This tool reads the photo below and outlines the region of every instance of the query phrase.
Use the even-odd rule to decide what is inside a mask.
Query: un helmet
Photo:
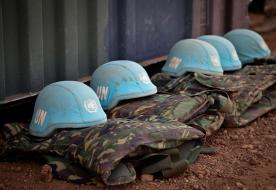
[[[228,39],[234,46],[243,65],[244,64],[254,62],[254,59],[263,58],[269,56],[271,52],[266,43],[262,37],[262,36],[255,32],[251,30],[245,29],[235,29],[225,34],[224,37]]]
[[[170,75],[175,77],[180,76],[188,72],[198,72],[206,74],[215,75],[223,75],[223,71],[221,65],[219,56],[217,50],[213,46],[206,42],[196,39],[187,39],[177,42],[171,49],[166,62],[162,69],[162,71]]]
[[[107,118],[105,113],[101,107],[100,103],[97,96],[93,90],[88,86],[80,82],[74,81],[59,81],[51,84],[45,87],[40,93],[36,100],[33,117],[30,126],[30,133],[35,136],[41,137],[45,137],[51,135],[54,130],[62,128],[80,128],[89,127],[106,122]]]
[[[137,63],[131,61],[125,60],[121,60],[117,61],[113,61],[102,65],[96,69],[92,75],[91,82],[91,87],[97,94],[99,98],[100,102],[102,106],[105,110],[111,109],[119,103],[119,101],[124,100],[148,96],[157,93],[157,89],[155,85],[151,81],[147,73],[143,67]]]
[[[198,39],[209,43],[210,44],[215,47],[219,55],[221,64],[223,71],[230,71],[239,70],[241,67],[242,66],[234,46],[233,45],[230,41],[222,37],[214,35],[203,35],[205,36],[200,36]]]

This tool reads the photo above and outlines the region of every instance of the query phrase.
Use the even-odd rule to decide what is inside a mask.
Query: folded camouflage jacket
[[[152,116],[157,116],[173,120],[176,120],[188,124],[193,124],[197,127],[201,128],[205,130],[207,135],[211,134],[219,128],[223,122],[224,118],[223,113],[219,113],[214,111],[217,106],[216,100],[206,94],[193,95],[183,94],[174,95],[166,94],[158,94],[150,96],[123,102],[116,107],[108,111],[108,116],[111,118],[123,118],[136,119],[143,115],[140,119],[150,121]]]
[[[243,117],[247,110],[254,104],[255,108],[257,103],[259,103],[263,96],[263,92],[267,89],[275,84],[276,79],[275,75],[254,74],[241,73],[231,74],[220,76],[209,76],[197,73],[183,76],[175,78],[169,76],[163,73],[158,73],[152,77],[152,81],[158,88],[159,93],[166,93],[179,94],[184,93],[188,94],[211,93],[210,95],[213,96],[218,93],[224,92],[227,93],[231,100],[232,100],[234,109],[230,113],[226,113],[225,120],[224,124],[228,127],[238,127],[246,125],[247,123],[256,119],[257,114],[251,115],[246,115],[246,117]],[[264,106],[259,105],[264,110],[260,111],[261,110],[256,111],[260,114],[275,108],[275,106],[271,101],[268,107],[267,104],[265,110]]]
[[[275,64],[268,64],[252,65],[246,65],[243,69],[236,72],[233,74],[240,74],[257,75],[261,74],[268,75],[276,75],[276,61]]]
[[[257,102],[251,105],[247,111],[242,115],[243,118],[248,120],[249,121],[253,121],[253,119],[258,117],[266,113],[271,110],[276,109],[276,85],[275,82],[272,86],[267,89],[263,91],[262,98]],[[242,69],[231,74],[234,75],[267,75],[272,75],[276,76],[276,56],[275,54],[265,59],[259,59],[254,62],[254,63],[247,65]]]
[[[204,133],[199,130],[176,121],[163,120],[163,122],[150,122],[137,120],[117,119],[111,119],[106,123],[91,127],[78,130],[62,130],[55,133],[49,138],[38,139],[30,135],[26,126],[18,123],[8,124],[0,128],[0,147],[2,158],[4,158],[6,154],[14,152],[27,153],[36,153],[47,157],[51,155],[47,163],[53,166],[54,173],[61,178],[65,177],[70,181],[81,182],[82,179],[87,180],[94,173],[98,174],[106,185],[117,185],[127,183],[135,180],[136,174],[134,167],[139,166],[139,168],[151,173],[162,172],[168,176],[176,173],[175,169],[178,168],[182,173],[189,162],[183,156],[193,152],[194,149],[199,150],[203,142]],[[154,158],[155,161],[150,169],[145,166],[149,166],[149,160],[144,157],[152,158],[153,154],[160,155]],[[195,142],[190,148],[184,147],[189,142]],[[159,161],[167,164],[154,166]],[[178,150],[177,156],[173,152],[169,149]],[[69,166],[66,172],[65,166]],[[77,172],[82,169],[85,172]],[[80,166],[82,167],[75,167],[75,165]],[[146,164],[143,160],[147,161]]]

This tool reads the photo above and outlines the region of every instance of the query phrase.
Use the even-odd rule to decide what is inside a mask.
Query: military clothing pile
[[[226,114],[224,124],[228,127],[238,127],[243,126],[254,120],[265,113],[276,108],[275,99],[273,102],[273,97],[275,97],[274,87],[275,89],[276,76],[272,74],[267,74],[267,73],[272,65],[255,66],[248,66],[244,67],[245,71],[221,76],[208,76],[201,74],[192,74],[177,78],[173,78],[163,73],[156,74],[152,78],[153,83],[157,86],[160,93],[164,93],[181,94],[186,93],[190,94],[209,93],[214,96],[223,92],[229,96],[233,104],[233,110]],[[254,75],[249,73],[251,69],[256,72]],[[255,114],[246,114],[249,111]],[[250,107],[254,105],[254,110]]]
[[[78,130],[64,130],[57,132],[50,138],[32,138],[26,126],[14,123],[5,125],[1,134],[5,140],[5,144],[2,144],[1,150],[5,150],[6,153],[13,152],[36,153],[48,155],[44,158],[48,159],[49,164],[55,165],[56,172],[61,178],[66,173],[67,180],[81,183],[94,181],[86,175],[77,175],[77,171],[73,170],[71,164],[78,165],[86,169],[83,173],[91,172],[100,175],[102,180],[109,185],[117,185],[131,182],[135,179],[136,175],[134,167],[138,167],[142,173],[162,173],[164,177],[168,177],[186,168],[191,160],[190,156],[198,156],[190,153],[196,151],[198,155],[201,151],[201,147],[204,140],[204,133],[192,127],[176,121],[167,121],[159,122],[153,121],[149,122],[138,120],[116,119],[109,119],[106,123]],[[59,163],[63,163],[69,165],[72,171],[68,171],[61,169]],[[153,162],[164,162],[157,167],[153,166]],[[63,162],[61,158],[65,158],[68,162]]]
[[[133,119],[139,117],[140,115],[144,115],[143,119],[150,121],[152,120],[152,116],[156,116],[165,118],[173,120],[177,120],[183,123],[190,124],[195,127],[204,129],[208,136],[210,135],[219,128],[223,122],[223,118],[224,113],[220,111],[221,107],[219,106],[228,100],[222,99],[221,102],[223,103],[218,103],[214,98],[205,94],[201,94],[193,96],[186,94],[173,95],[165,94],[158,94],[148,97],[142,98],[138,100],[129,101],[118,106],[110,110],[109,114],[111,118],[129,118]]]
[[[234,30],[226,34],[224,38],[217,36],[203,36],[197,39],[182,40],[173,47],[163,68],[161,73],[156,74],[150,79],[143,67],[133,61],[114,61],[102,65],[93,72],[90,88],[82,83],[73,81],[63,81],[50,84],[41,91],[37,99],[31,124],[10,123],[0,128],[0,160],[13,160],[19,156],[37,155],[37,159],[52,167],[52,175],[56,178],[76,183],[87,184],[94,184],[97,180],[101,180],[107,185],[117,185],[129,183],[135,180],[137,175],[148,174],[163,178],[174,176],[183,173],[188,165],[193,163],[201,153],[216,153],[216,148],[204,147],[205,138],[211,135],[222,127],[241,127],[270,111],[276,108],[276,61],[275,56],[270,56],[270,51],[261,37],[252,31],[244,30]],[[240,44],[241,39],[246,42]]]

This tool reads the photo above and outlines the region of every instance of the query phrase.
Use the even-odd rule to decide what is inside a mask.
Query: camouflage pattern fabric
[[[245,121],[249,119],[251,122],[250,118],[256,118],[274,109],[276,109],[276,84],[273,84],[272,86],[264,91],[261,100],[254,104],[241,116],[241,120]],[[275,78],[276,76],[276,55],[275,53],[270,56],[271,57],[256,60],[255,62],[249,65],[247,65],[241,70],[234,73],[234,75],[246,75],[244,74],[251,75],[274,75]]]
[[[199,130],[200,130],[206,134],[206,136],[209,136],[219,129],[222,125],[224,121],[225,114],[220,112],[215,111],[211,111],[212,109],[208,108],[210,109],[202,114],[198,115],[193,118],[190,118],[189,121],[186,122],[186,124]],[[151,122],[152,121],[157,121],[162,123],[170,121],[175,121],[179,120],[177,118],[173,119],[171,119],[165,118],[161,116],[151,115],[143,115],[137,116],[135,115],[131,117],[128,119],[133,119],[138,120]]]
[[[204,86],[203,86],[197,82],[193,74],[191,73],[188,74],[177,78],[169,76],[168,74],[162,73],[158,73],[154,75],[153,75],[151,79],[154,84],[158,87],[158,92],[161,93],[179,94],[182,93],[196,94],[196,93],[208,90],[210,90]]]
[[[247,65],[241,70],[235,73],[236,74],[240,73],[240,74],[257,75],[261,74],[266,75],[276,75],[276,62],[275,64],[253,65]]]
[[[276,54],[275,52],[273,53],[269,57],[258,59],[254,59],[256,60],[252,63],[246,65],[240,70],[231,73],[231,75],[239,75],[243,74],[252,75],[274,75],[275,77],[276,73]]]
[[[245,112],[245,113],[240,116],[239,119],[239,123],[242,125],[244,125],[255,120],[257,118],[272,110],[276,109],[276,85],[274,85],[271,87],[263,92],[262,98],[257,102],[252,104]],[[230,119],[232,118],[226,118],[225,120],[225,124],[228,126],[232,126],[234,125],[232,120]]]
[[[199,126],[205,130],[206,134],[206,136],[210,136],[211,135],[219,129],[222,125],[224,121],[225,117],[225,113],[223,113],[216,111],[208,111],[200,115],[195,118],[191,119],[187,124],[191,126]]]
[[[51,168],[52,172],[52,176],[57,179],[63,180],[74,183],[78,184],[95,185],[96,185],[99,180],[100,182],[99,176],[94,172],[88,170],[82,167],[78,164],[73,164],[68,160],[62,157],[51,155],[43,155],[43,160],[45,164],[48,164]]]
[[[1,135],[2,139],[1,150],[7,150],[4,152],[29,152],[47,155],[51,154],[59,157],[63,157],[71,164],[67,167],[65,162],[53,159],[48,160],[49,164],[57,168],[55,171],[60,177],[67,176],[69,181],[82,181],[82,176],[77,176],[72,164],[81,165],[86,171],[98,174],[106,185],[117,185],[131,182],[136,179],[136,174],[132,164],[128,162],[129,158],[142,156],[163,150],[177,147],[191,140],[198,140],[203,143],[204,133],[199,130],[176,121],[164,122],[165,123],[122,119],[110,119],[107,123],[79,130],[63,130],[56,132],[50,139],[38,139],[30,136],[24,125],[18,124],[8,124],[1,128]],[[119,175],[124,174],[123,170],[128,172],[128,175]],[[85,179],[91,181],[91,179]]]
[[[150,117],[153,115],[155,115],[169,119],[176,119],[182,122],[186,122],[190,119],[201,113],[203,113],[212,105],[214,101],[206,95],[195,96],[193,97],[185,95],[176,95],[162,94],[158,94],[152,96],[133,100],[125,102],[110,110],[109,113],[110,118],[133,118],[138,117],[142,115]]]
[[[152,121],[151,117],[156,115],[160,117],[166,118],[172,120],[176,120],[187,124],[190,121],[196,117],[199,121],[190,123],[205,130],[207,135],[211,135],[215,131],[220,128],[224,118],[222,113],[218,113],[214,114],[214,112],[208,116],[208,111],[213,109],[216,110],[215,105],[222,105],[218,103],[217,104],[214,98],[209,96],[206,94],[193,95],[185,94],[172,95],[166,94],[159,94],[151,96],[133,100],[122,103],[108,112],[109,118],[123,118],[136,119],[143,115],[142,120]],[[224,99],[225,101],[228,99]]]
[[[262,98],[262,94],[266,89],[275,84],[276,77],[272,75],[256,74],[257,75],[244,74],[244,73],[220,76],[209,76],[197,73],[179,77],[173,78],[163,73],[158,73],[152,77],[153,83],[158,87],[158,91],[162,93],[166,92],[167,93],[179,94],[184,93],[192,94],[205,93],[210,93],[211,91],[212,96],[220,91],[227,93],[231,99],[234,104],[234,110],[230,113],[226,113],[225,119],[232,122],[226,122],[226,127],[238,127],[243,126],[252,120],[256,119],[254,115],[251,116],[245,115],[251,117],[246,119],[241,117],[247,110],[251,105],[257,102]]]
[[[178,175],[182,173],[187,167],[195,161],[199,154],[212,154],[218,151],[213,148],[208,148],[202,147],[202,141],[196,140],[192,140],[183,143],[177,147],[158,151],[156,150],[148,150],[145,152],[153,152],[146,154],[143,156],[129,157],[128,168],[132,168],[134,170],[132,171],[136,176],[136,171],[142,174],[152,174],[160,178],[166,178]],[[79,167],[68,162],[68,160],[56,157],[51,156],[47,156],[47,162],[52,168],[53,174],[55,178],[66,180],[74,183],[81,184],[97,184],[96,175],[88,171],[81,167]]]
[[[241,121],[240,118],[248,109],[251,105],[258,102],[262,97],[264,91],[271,86],[275,84],[276,80],[276,77],[272,75],[264,75],[260,74],[256,75],[240,75],[228,75],[221,77],[206,77],[203,75],[199,75],[196,77],[198,81],[206,86],[219,88],[231,92],[230,97],[235,103],[235,111],[230,114],[226,114],[225,120],[232,122],[234,127],[237,126],[242,126],[246,124],[253,119],[249,118],[248,121],[244,120]],[[226,125],[229,126],[231,125]]]

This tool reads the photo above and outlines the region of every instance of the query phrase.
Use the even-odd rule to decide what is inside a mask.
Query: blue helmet
[[[131,61],[123,60],[118,61],[113,61],[102,65],[96,69],[92,75],[91,83],[91,87],[95,90],[100,100],[102,107],[106,110],[111,109],[119,103],[119,101],[124,100],[147,96],[157,93],[157,89],[155,85],[153,85],[147,73],[143,67],[137,63]]]
[[[271,52],[266,43],[262,37],[262,36],[255,32],[247,29],[235,29],[225,34],[224,37],[228,39],[234,46],[243,65],[244,64],[245,64],[253,62],[255,58],[264,58],[270,55]]]
[[[214,47],[208,43],[200,40],[194,39],[185,39],[187,40],[182,40],[176,43],[170,51],[166,62],[162,69],[162,71],[172,76],[180,76],[188,72],[198,72],[206,74],[217,75],[223,75],[223,71],[221,66],[220,59],[218,53]]]
[[[107,118],[105,113],[101,107],[100,103],[97,96],[91,88],[84,84],[80,82],[72,81],[63,81],[59,82],[53,83],[47,86],[42,90],[37,98],[35,105],[34,112],[30,126],[30,133],[35,136],[41,137],[45,137],[50,135],[55,130],[61,128],[79,128],[88,127],[102,123],[106,122]]]
[[[239,70],[241,67],[242,66],[234,46],[233,45],[230,41],[222,37],[214,35],[203,35],[205,36],[200,36],[198,39],[209,43],[210,44],[215,47],[219,55],[222,68],[224,71],[228,71]]]

